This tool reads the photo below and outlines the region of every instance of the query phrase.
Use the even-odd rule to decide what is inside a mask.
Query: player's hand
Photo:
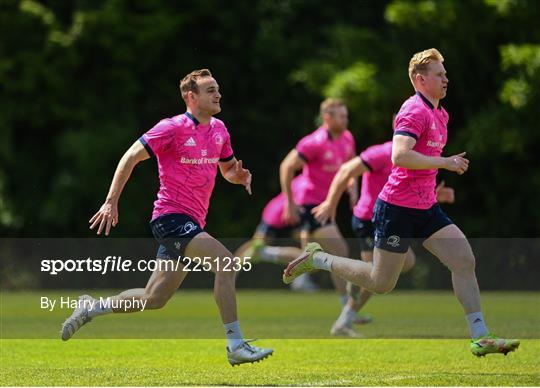
[[[287,224],[292,225],[296,225],[300,223],[300,213],[298,208],[296,204],[287,202],[284,207],[282,218]]]
[[[321,225],[325,225],[329,221],[335,221],[336,217],[336,208],[332,206],[325,201],[319,205],[312,209],[311,212],[315,218]]]
[[[97,213],[89,220],[90,225],[90,229],[94,229],[95,227],[99,225],[97,232],[99,236],[105,229],[105,235],[108,236],[111,229],[111,226],[114,227],[118,224],[119,220],[118,212],[118,208],[117,203],[105,202],[101,207]]]
[[[446,169],[457,173],[461,175],[467,171],[469,164],[469,160],[464,157],[467,152],[462,152],[462,153],[445,158],[446,162]]]
[[[233,173],[230,179],[231,183],[240,184],[244,186],[249,195],[253,194],[252,193],[251,189],[252,175],[249,170],[242,167],[242,160],[239,160],[236,164],[234,168]]]
[[[436,187],[436,191],[437,201],[440,203],[448,203],[452,204],[455,200],[455,196],[454,189],[450,187],[446,187],[444,181],[441,181],[439,185]]]

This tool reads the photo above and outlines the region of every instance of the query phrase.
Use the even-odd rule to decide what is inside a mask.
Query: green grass
[[[60,323],[69,315],[69,310],[39,311],[39,296],[75,295],[79,292],[60,293],[43,291],[39,293],[3,293],[1,299],[1,364],[0,385],[133,385],[447,385],[509,385],[540,386],[540,293],[483,293],[483,301],[486,318],[492,330],[499,334],[523,339],[520,350],[505,357],[498,354],[479,359],[469,354],[465,320],[458,304],[450,292],[398,292],[372,299],[366,310],[376,318],[373,323],[359,328],[366,338],[359,340],[330,339],[328,331],[340,308],[334,293],[299,294],[282,291],[241,291],[238,298],[242,326],[246,336],[263,338],[255,344],[275,348],[275,355],[261,363],[231,368],[226,361],[222,330],[210,291],[180,291],[163,310],[135,314],[100,317],[79,332],[76,338],[65,343],[57,338]]]

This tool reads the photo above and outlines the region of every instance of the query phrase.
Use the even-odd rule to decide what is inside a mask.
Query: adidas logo
[[[435,123],[436,122],[432,122],[431,128],[432,130],[436,130],[437,129]]]
[[[195,140],[191,137],[184,143],[184,146],[188,146],[192,147],[197,145],[196,144]]]

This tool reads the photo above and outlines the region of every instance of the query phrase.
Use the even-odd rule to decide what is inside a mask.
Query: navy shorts
[[[256,230],[256,234],[264,235],[267,240],[267,244],[272,245],[278,240],[287,239],[293,237],[297,231],[307,231],[311,233],[322,226],[314,217],[310,210],[319,205],[305,205],[299,206],[300,216],[300,223],[297,225],[281,227],[282,228],[275,227],[268,224],[263,221],[260,222]]]
[[[323,226],[315,219],[315,218],[311,211],[311,210],[319,205],[303,205],[299,206],[300,214],[300,229],[303,231],[307,231],[311,233]]]
[[[408,250],[412,239],[416,239],[425,240],[439,230],[454,223],[442,210],[439,204],[434,204],[430,209],[417,209],[398,206],[390,204],[379,199],[377,199],[374,209],[375,246],[378,248],[393,252],[404,253]]]
[[[183,214],[172,213],[160,216],[151,221],[150,225],[153,235],[160,244],[156,257],[159,259],[175,259],[179,257],[183,259],[186,248],[188,244],[195,236],[204,231],[197,222],[193,220],[190,216]]]
[[[374,247],[374,228],[373,224],[371,220],[364,220],[357,217],[353,215],[351,220],[351,224],[352,230],[358,238],[361,251],[372,251]]]
[[[265,243],[268,245],[277,245],[281,246],[285,242],[282,240],[287,240],[293,237],[298,228],[297,226],[288,226],[279,228],[272,226],[268,224],[261,220],[256,230],[256,235],[263,235],[265,239]]]

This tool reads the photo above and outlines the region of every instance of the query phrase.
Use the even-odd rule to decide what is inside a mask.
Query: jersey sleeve
[[[295,148],[302,159],[307,162],[313,161],[318,153],[319,147],[318,143],[315,140],[313,136],[308,135],[301,139],[297,144]]]
[[[371,172],[376,171],[382,170],[387,163],[389,156],[382,150],[380,146],[372,146],[361,152],[359,156],[363,163]]]
[[[226,162],[233,159],[234,157],[234,153],[231,145],[230,136],[227,131],[225,138],[221,151],[219,161],[222,162]]]
[[[395,122],[395,126],[394,135],[403,135],[413,137],[416,141],[421,136],[423,132],[426,127],[425,122],[425,117],[422,111],[416,107],[409,108],[404,106],[400,111],[396,117]]]
[[[173,129],[173,125],[167,120],[162,120],[152,128],[143,135],[139,140],[143,145],[151,157],[155,157],[160,154],[166,152],[167,149],[169,149],[173,141],[174,133]]]

